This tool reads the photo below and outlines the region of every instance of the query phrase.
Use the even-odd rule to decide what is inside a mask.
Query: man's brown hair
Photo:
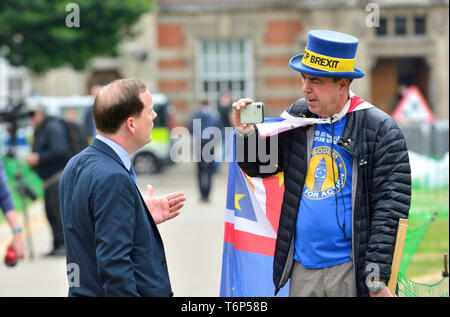
[[[128,117],[137,115],[139,117],[144,107],[143,103],[139,97],[139,94],[146,91],[146,85],[142,80],[134,78],[128,79],[121,79],[114,81],[102,88],[96,97],[93,108],[93,112],[96,128],[100,131],[107,133],[116,133],[120,126]]]

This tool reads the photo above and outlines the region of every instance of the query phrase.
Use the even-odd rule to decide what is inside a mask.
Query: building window
[[[11,76],[13,77],[9,77],[8,82],[8,96],[13,100],[18,100],[24,97],[23,78],[19,77]]]
[[[0,110],[7,106],[12,102],[14,103],[17,102],[30,94],[30,78],[27,71],[25,67],[15,67],[10,65],[5,58],[0,57]]]
[[[234,39],[232,40],[200,40],[197,61],[197,86],[199,98],[208,100],[211,106],[217,106],[221,95],[227,92],[231,93],[233,100],[236,100],[242,97],[252,97],[253,93],[253,83],[252,78],[253,74],[251,41],[243,39]]]
[[[407,19],[404,17],[396,17],[395,20],[395,34],[398,35],[406,35],[407,31]]]
[[[422,35],[426,33],[425,17],[415,17],[414,20],[414,33],[417,35]]]
[[[383,36],[387,35],[387,19],[383,17],[382,16],[379,20],[379,25],[380,26],[376,27],[376,35],[379,36]]]

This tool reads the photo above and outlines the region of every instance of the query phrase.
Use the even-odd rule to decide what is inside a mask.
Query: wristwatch
[[[378,294],[382,289],[386,287],[386,285],[384,282],[380,281],[373,281],[368,283],[368,289],[370,293],[374,294]]]

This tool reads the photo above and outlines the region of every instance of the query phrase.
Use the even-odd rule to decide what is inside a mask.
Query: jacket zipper
[[[351,256],[353,264],[353,269],[355,280],[355,289],[357,292],[357,281],[355,260],[354,245],[355,247],[354,238],[354,209],[353,198],[352,201],[352,247]],[[354,156],[352,152],[347,148],[348,144],[352,142],[352,141],[349,137],[346,141],[346,142],[339,140],[338,142],[338,146],[339,146],[350,154],[355,162],[358,162],[358,158]],[[355,188],[355,203],[356,201],[356,190],[358,182],[358,167],[357,165],[354,169],[353,167],[355,163],[352,164],[352,180],[354,177],[355,181],[356,181]],[[352,195],[353,193],[353,183],[352,185]],[[353,173],[356,173],[355,178],[353,175]],[[357,164],[362,165],[360,163],[356,163]]]

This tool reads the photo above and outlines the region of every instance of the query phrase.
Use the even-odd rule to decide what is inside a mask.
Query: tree
[[[0,0],[0,56],[3,55],[11,64],[16,66],[23,65],[38,73],[68,64],[79,70],[83,69],[91,58],[101,55],[118,56],[118,45],[121,41],[132,38],[137,34],[133,26],[143,14],[152,9],[156,0],[75,0],[71,1],[59,0]]]

